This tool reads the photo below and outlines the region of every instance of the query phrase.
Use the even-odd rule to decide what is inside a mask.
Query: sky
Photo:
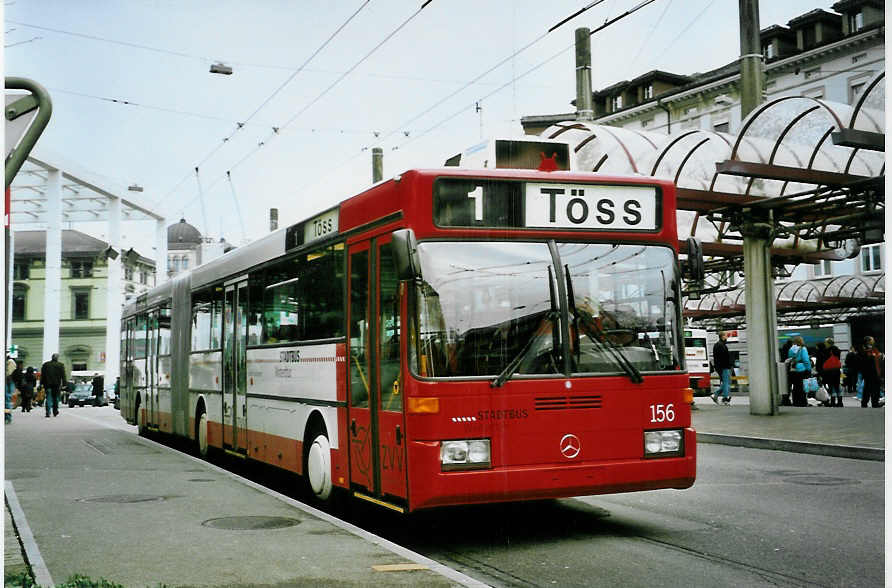
[[[371,186],[371,148],[382,148],[385,179],[412,168],[439,167],[449,157],[486,138],[521,134],[520,117],[572,112],[575,95],[574,30],[582,26],[593,29],[641,4],[641,0],[603,0],[550,33],[547,29],[594,2],[590,0],[331,0],[326,2],[295,0],[79,0],[76,11],[69,0],[4,0],[4,75],[30,78],[47,88],[53,101],[53,116],[34,152],[41,158],[71,162],[115,186],[142,185],[144,192],[123,195],[165,216],[171,224],[183,217],[205,234],[239,245],[269,231],[269,208],[279,208],[279,227],[301,221]],[[594,90],[656,69],[687,75],[721,66],[739,57],[738,0],[656,0],[592,36]],[[831,0],[767,0],[760,3],[760,28],[781,24],[816,7],[830,10]],[[133,222],[124,224],[124,244],[153,257],[154,224]],[[86,223],[70,227],[104,238],[104,225]],[[209,67],[218,61],[233,67],[233,75],[210,74]]]

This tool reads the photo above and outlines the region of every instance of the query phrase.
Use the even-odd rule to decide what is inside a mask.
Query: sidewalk
[[[854,397],[845,397],[843,408],[815,406],[811,407],[780,407],[779,415],[769,416],[750,415],[749,396],[733,396],[730,407],[714,404],[710,397],[699,397],[695,399],[696,410],[692,412],[693,425],[697,432],[698,443],[712,443],[861,459],[884,460],[885,436],[885,408],[862,408]]]

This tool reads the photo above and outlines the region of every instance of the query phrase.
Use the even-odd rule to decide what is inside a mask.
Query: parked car
[[[103,393],[102,397],[98,399],[94,397],[92,384],[88,383],[75,384],[73,391],[68,396],[68,407],[73,408],[76,406],[108,406],[108,397]]]

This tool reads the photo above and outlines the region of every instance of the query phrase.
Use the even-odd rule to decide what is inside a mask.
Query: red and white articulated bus
[[[689,404],[692,392],[685,372],[674,185],[666,181],[571,172],[506,169],[475,170],[448,168],[410,171],[378,184],[316,216],[270,234],[159,285],[124,310],[122,324],[122,416],[141,430],[191,439],[199,455],[215,449],[302,475],[318,500],[329,500],[336,489],[401,512],[440,506],[688,487],[695,481],[696,445]]]

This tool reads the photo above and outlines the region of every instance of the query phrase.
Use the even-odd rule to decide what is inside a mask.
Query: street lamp
[[[210,73],[220,74],[225,75],[231,75],[233,72],[232,67],[219,62],[211,65],[210,68]]]

